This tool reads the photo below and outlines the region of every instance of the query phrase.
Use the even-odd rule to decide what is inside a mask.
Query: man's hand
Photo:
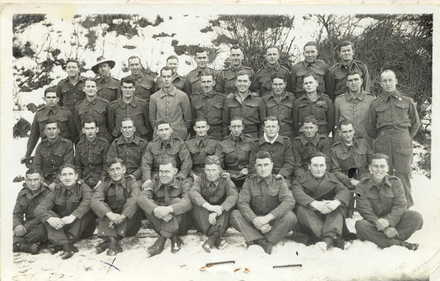
[[[14,229],[14,235],[20,237],[21,237],[25,235],[27,231],[25,227],[24,226],[20,224],[21,225],[17,225]]]
[[[323,214],[327,214],[333,211],[327,206],[325,202],[314,200],[316,201],[311,202],[309,205],[318,211]]]
[[[216,223],[216,219],[217,215],[214,211],[213,213],[210,213],[208,217],[208,220],[211,225],[214,225]]]
[[[383,218],[379,218],[376,222],[376,229],[379,231],[384,231],[389,225],[389,224],[388,220],[387,220]]]
[[[147,190],[147,189],[152,187],[153,183],[151,180],[152,179],[149,179],[145,181],[142,185],[142,190]]]
[[[106,213],[106,217],[113,223],[116,223],[117,222],[119,218],[119,214],[111,212],[107,212],[109,213]]]
[[[70,216],[66,216],[62,218],[61,219],[65,225],[70,224],[77,218],[73,215],[68,215]]]
[[[326,206],[332,211],[333,211],[338,208],[341,204],[342,203],[338,200],[337,199],[333,200],[329,200],[325,202]]]
[[[350,182],[353,186],[357,186],[360,181],[352,178],[350,181]]]
[[[169,214],[170,215],[172,219],[172,214],[173,210],[172,207],[168,206],[157,206],[153,211],[154,215],[158,218],[164,220],[166,219],[164,218],[169,218]]]
[[[213,212],[212,207],[213,207],[210,203],[206,202],[204,203],[203,203],[202,207],[209,211],[209,212]]]
[[[114,222],[114,223],[119,224],[123,222],[126,218],[126,216],[121,214],[117,214],[117,217],[115,221]]]
[[[220,205],[211,205],[211,212],[213,212],[217,214],[217,216],[220,216],[223,212],[224,210],[222,206]]]
[[[57,183],[53,182],[52,183],[48,185],[49,190],[52,191],[55,189],[56,184]]]
[[[61,229],[64,225],[64,223],[60,218],[54,217],[49,217],[51,218],[47,219],[47,222],[49,225],[57,230]]]
[[[249,172],[247,168],[244,168],[240,170],[240,174],[244,175],[248,175]]]
[[[397,236],[399,235],[397,231],[394,227],[393,227],[389,227],[385,229],[384,234],[389,238],[399,237]]]
[[[268,224],[263,225],[260,229],[260,230],[263,234],[267,233],[271,231],[271,226]]]
[[[253,223],[254,225],[257,229],[261,229],[266,223],[266,219],[262,216],[257,216],[259,217],[254,218]]]

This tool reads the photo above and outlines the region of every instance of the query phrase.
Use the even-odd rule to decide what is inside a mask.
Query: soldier
[[[272,87],[272,74],[277,73],[282,74],[288,84],[286,89],[290,90],[290,85],[289,70],[287,67],[280,65],[279,60],[280,55],[279,50],[275,47],[269,47],[266,51],[265,57],[266,63],[261,69],[257,71],[253,80],[251,89],[259,94],[260,98],[271,93]]]
[[[194,129],[196,136],[189,140],[185,141],[186,146],[190,154],[192,161],[192,172],[198,176],[203,170],[205,166],[205,162],[208,156],[215,155],[221,158],[221,147],[220,143],[216,140],[207,135],[207,133],[210,128],[206,119],[200,118],[195,121],[194,125]]]
[[[74,151],[72,142],[59,136],[59,126],[56,120],[49,119],[45,126],[44,133],[46,137],[39,144],[36,149],[33,162],[32,164],[33,168],[37,170],[43,178],[44,181],[52,191],[54,189],[55,185],[56,176],[61,166],[68,163],[73,163],[74,159]]]
[[[102,179],[103,180],[105,176],[104,170],[104,166],[109,145],[108,141],[105,139],[97,136],[99,129],[96,123],[98,122],[89,116],[82,121],[82,129],[84,136],[75,146],[75,164],[79,171],[80,178],[94,191]]]
[[[178,172],[174,159],[169,157],[163,157],[159,165],[159,174],[148,185],[137,199],[137,204],[144,212],[147,218],[153,225],[154,230],[159,234],[159,237],[152,246],[148,248],[149,255],[152,256],[159,254],[163,251],[165,243],[167,239],[171,239],[171,252],[175,253],[179,251],[183,243],[178,234],[184,220],[185,213],[191,210],[191,203],[188,194],[193,181],[181,179],[176,176]]]
[[[395,73],[390,70],[384,70],[381,75],[381,85],[384,91],[382,95],[372,102],[369,111],[368,127],[367,131],[370,137],[375,139],[374,151],[377,153],[385,153],[390,159],[390,168],[394,173],[402,181],[408,205],[413,206],[413,199],[411,193],[410,176],[411,172],[412,152],[412,140],[415,136],[421,124],[415,103],[411,98],[402,95],[396,88],[398,82]]]
[[[177,70],[179,63],[177,56],[171,55],[166,60],[166,66],[172,69],[172,74],[171,81],[174,86],[178,89],[182,91],[184,91],[185,78],[177,73]],[[163,80],[161,76],[159,76],[156,81],[157,89],[161,89],[163,86]]]
[[[285,91],[287,83],[284,76],[276,72],[272,77],[272,89],[271,93],[263,97],[266,107],[267,115],[275,116],[278,118],[280,127],[280,133],[282,136],[286,136],[293,140],[294,136],[294,115],[295,97],[293,93]]]
[[[140,57],[136,56],[132,56],[128,58],[128,67],[131,73],[129,76],[125,77],[134,82],[135,89],[134,92],[134,96],[144,100],[148,106],[150,97],[156,90],[156,86],[154,80],[156,75],[152,72],[150,70],[146,70],[142,65]]]
[[[372,143],[366,131],[368,119],[368,111],[369,107],[375,98],[374,96],[362,89],[362,85],[363,81],[361,72],[348,72],[347,79],[347,92],[336,97],[334,105],[335,105],[335,123],[338,124],[343,120],[349,120],[353,124],[355,132],[360,136],[368,140],[370,144]]]
[[[313,41],[309,41],[304,45],[303,50],[304,60],[293,65],[291,71],[291,80],[292,90],[297,98],[305,93],[303,86],[303,80],[305,75],[309,73],[314,73],[316,76],[319,84],[318,89],[319,92],[327,92],[325,81],[327,78],[329,69],[329,65],[323,60],[317,59],[318,55],[318,47],[317,43]]]
[[[334,122],[334,109],[333,104],[329,97],[326,94],[317,92],[318,82],[314,74],[308,74],[303,77],[303,79],[305,94],[296,99],[294,110],[295,114],[294,122],[295,126],[295,130],[298,136],[300,130],[299,126],[303,123],[305,117],[311,115],[315,117],[318,122],[319,129],[319,133],[327,135],[333,130]]]
[[[208,62],[208,50],[201,48],[197,48],[195,56],[195,60],[197,64],[196,68],[188,73],[185,80],[184,91],[191,99],[193,94],[201,92],[201,82],[200,77],[203,72],[207,72],[212,74],[215,80],[217,77],[217,72],[213,69],[207,66]]]
[[[337,47],[337,51],[341,61],[330,67],[327,82],[326,80],[327,93],[331,98],[334,101],[337,96],[346,92],[347,82],[346,83],[347,74],[353,71],[356,71],[362,73],[363,82],[362,85],[362,89],[369,91],[370,85],[370,78],[367,66],[366,64],[359,60],[354,59],[354,55],[353,44],[348,41],[344,41]]]
[[[114,158],[121,158],[124,162],[128,175],[137,180],[140,180],[142,175],[141,165],[142,161],[142,156],[144,153],[147,145],[147,141],[135,135],[136,128],[132,119],[127,118],[122,120],[121,125],[121,129],[122,135],[118,138],[113,141],[108,150],[107,159],[110,160]]]
[[[63,108],[57,105],[59,99],[56,94],[56,91],[54,87],[49,87],[44,92],[44,99],[46,103],[45,106],[40,109],[35,113],[27,145],[27,148],[25,156],[22,160],[22,162],[26,162],[30,157],[40,137],[44,139],[44,128],[49,119],[56,120],[60,127],[60,133],[61,137],[71,140],[72,142],[76,142],[77,136],[75,125],[73,121],[72,114],[69,110]]]
[[[344,242],[342,238],[342,232],[344,221],[345,208],[349,205],[350,193],[346,187],[332,174],[327,172],[326,155],[319,152],[311,156],[308,167],[309,171],[293,182],[292,187],[293,195],[297,201],[296,214],[300,225],[310,234],[309,238],[309,242],[318,242],[317,246],[322,249],[330,249],[333,245],[344,250]]]
[[[294,139],[293,148],[294,158],[298,163],[300,167],[295,170],[295,176],[298,177],[304,174],[308,167],[310,156],[317,152],[321,152],[328,155],[331,146],[331,142],[329,138],[324,135],[318,134],[318,122],[313,116],[309,116],[304,119],[302,127],[302,134]]]
[[[85,93],[83,92],[84,86],[84,80],[86,79],[80,76],[80,72],[81,64],[76,60],[68,59],[64,67],[67,74],[67,78],[63,79],[57,84],[56,88],[56,92],[59,99],[59,105],[63,106],[68,109],[73,113],[77,104],[85,98]]]
[[[84,233],[90,226],[90,224],[94,224],[95,216],[90,210],[90,204],[92,193],[89,187],[84,183],[78,182],[78,174],[72,164],[66,164],[60,168],[59,178],[61,182],[55,186],[54,190],[45,197],[35,211],[35,215],[44,223],[48,236],[49,241],[55,245],[51,250],[52,254],[56,252],[62,247],[63,250],[62,259],[67,259],[73,256],[73,254],[79,250],[72,244],[84,237]]]
[[[242,65],[243,60],[244,58],[242,50],[237,46],[232,46],[230,49],[230,62],[229,67],[221,71],[218,76],[215,89],[219,92],[224,94],[226,96],[231,93],[233,93],[237,91],[235,84],[237,73],[242,70],[249,72],[251,79],[255,74],[252,68]]]
[[[232,117],[229,129],[231,133],[220,143],[224,169],[230,176],[232,180],[238,189],[240,190],[246,178],[249,173],[251,157],[251,153],[254,148],[254,139],[242,133],[244,129],[244,123],[242,117]]]
[[[99,129],[98,136],[105,138],[110,142],[114,139],[109,132],[110,123],[111,123],[110,119],[112,118],[111,110],[109,102],[105,99],[97,96],[97,86],[95,81],[91,79],[86,79],[84,82],[84,91],[87,97],[75,106],[74,118],[77,127],[78,135],[81,135],[82,125],[82,121],[88,116],[94,118]]]
[[[117,79],[111,76],[111,69],[113,69],[115,65],[115,61],[106,59],[101,56],[97,58],[97,63],[91,68],[94,73],[98,75],[96,79],[97,93],[98,96],[110,102],[119,99],[121,95],[120,90],[120,81]]]
[[[157,124],[157,133],[158,137],[147,145],[145,152],[142,155],[142,171],[143,189],[145,189],[151,182],[159,170],[159,164],[162,158],[167,157],[174,159],[179,170],[177,177],[182,180],[189,176],[192,166],[192,161],[191,156],[183,140],[173,135],[173,130],[168,122],[164,121],[159,121]]]
[[[134,95],[135,91],[135,81],[128,78],[123,78],[121,81],[122,98],[114,101],[111,104],[110,123],[110,127],[113,138],[119,137],[121,133],[121,122],[124,118],[128,118],[132,119],[136,128],[137,135],[146,140],[150,140],[152,137],[152,129],[151,129],[148,111],[148,103]]]
[[[229,226],[229,222],[230,214],[238,199],[238,193],[234,184],[231,180],[228,174],[224,173],[221,167],[221,160],[215,155],[207,157],[204,170],[200,177],[196,178],[195,182],[189,194],[193,206],[192,211],[192,216],[199,230],[209,238],[202,244],[203,249],[209,253],[213,247],[219,248],[222,237]]]
[[[399,178],[388,175],[389,167],[389,157],[379,153],[372,156],[369,168],[371,175],[362,179],[358,186],[357,208],[363,219],[357,221],[355,225],[358,236],[361,240],[365,240],[373,242],[381,248],[385,248],[395,245],[403,246],[411,250],[417,250],[419,244],[406,242],[413,233],[422,228],[423,222],[423,218],[418,212],[408,209],[404,191],[402,184]]]
[[[210,128],[209,135],[218,140],[222,140],[225,132],[223,116],[225,97],[221,94],[213,90],[215,83],[215,79],[212,73],[207,72],[203,72],[200,77],[201,82],[201,86],[202,92],[199,94],[193,94],[191,102],[193,110],[193,115],[194,119],[201,118],[205,118],[208,122]]]
[[[263,121],[266,116],[266,107],[262,98],[256,93],[251,92],[249,88],[251,84],[251,77],[247,71],[239,71],[237,74],[236,84],[237,92],[228,95],[225,101],[224,110],[224,127],[228,126],[232,117],[235,116],[242,116],[245,127],[243,132],[255,138],[262,135],[263,127]]]
[[[191,105],[188,96],[183,92],[177,89],[172,83],[172,69],[168,67],[163,67],[160,72],[163,80],[163,84],[162,88],[151,96],[149,107],[149,116],[152,128],[155,128],[157,120],[165,120],[170,123],[176,135],[182,139],[186,139],[188,133],[188,129],[190,129],[192,124],[192,120]]]
[[[33,254],[37,254],[42,243],[46,242],[47,238],[47,234],[43,224],[41,223],[40,219],[35,216],[34,211],[35,209],[43,199],[50,191],[42,182],[41,176],[37,170],[30,169],[26,171],[25,178],[25,182],[22,189],[18,193],[13,213],[13,252],[25,252]]]
[[[99,185],[93,195],[91,202],[91,208],[98,217],[98,236],[102,237],[104,241],[95,248],[98,255],[107,249],[106,255],[113,256],[122,251],[120,240],[125,237],[134,236],[138,231],[141,225],[142,212],[137,207],[136,199],[139,195],[140,191],[139,187],[139,183],[134,180],[130,177],[126,177],[126,168],[122,159],[118,158],[110,159],[108,163],[107,173],[111,177]]]

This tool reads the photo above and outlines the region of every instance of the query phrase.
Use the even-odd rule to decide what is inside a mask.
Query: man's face
[[[207,75],[205,76],[201,76],[200,81],[201,81],[201,85],[203,93],[208,94],[206,93],[210,93],[213,89],[215,85],[215,82],[212,76],[211,75]]]
[[[236,83],[235,83],[237,88],[240,93],[244,93],[248,92],[249,88],[251,84],[251,82],[248,75],[238,75],[236,79]]]
[[[133,137],[135,133],[136,129],[133,123],[134,122],[130,120],[126,120],[121,122],[121,132],[123,136],[127,139],[129,139]]]
[[[303,132],[306,138],[311,138],[315,137],[318,131],[318,126],[316,124],[308,122],[305,122],[303,126]]]
[[[172,80],[173,74],[171,70],[163,70],[161,74],[162,79],[163,81],[163,85],[165,88],[169,88],[172,84]]]
[[[55,92],[47,92],[44,98],[45,102],[46,102],[46,106],[51,107],[56,106],[58,103],[59,99],[56,94]]]
[[[172,182],[173,181],[175,176],[177,173],[177,169],[171,164],[167,164],[163,165],[159,165],[159,175],[160,183],[164,184],[168,184]]]
[[[355,136],[355,131],[351,123],[346,125],[341,125],[340,131],[341,135],[342,138],[345,143],[351,143],[353,142],[354,134]]]
[[[100,64],[98,68],[98,73],[102,76],[106,76],[104,77],[110,76],[111,72],[111,68],[109,64],[107,63],[104,63]]]
[[[326,161],[324,157],[320,156],[316,157],[314,157],[310,160],[309,169],[314,177],[317,178],[322,178],[324,175],[326,171]]]
[[[60,181],[66,186],[71,186],[75,184],[78,179],[78,175],[73,168],[69,167],[66,167],[62,169],[59,177]]]
[[[346,84],[350,92],[355,93],[359,93],[361,90],[362,85],[363,81],[359,74],[354,74],[352,75],[348,75],[347,77]]]
[[[41,185],[41,177],[39,173],[34,173],[26,175],[25,181],[26,185],[29,189],[34,191],[39,189]]]
[[[303,53],[305,60],[307,63],[311,63],[315,62],[318,55],[318,51],[316,47],[317,46],[306,46]]]
[[[221,168],[216,164],[206,164],[204,170],[208,181],[213,182],[217,181],[219,179],[221,172]]]
[[[241,135],[244,128],[242,120],[233,120],[230,125],[229,128],[231,132],[231,135],[237,137]]]
[[[204,52],[197,53],[195,58],[197,65],[199,68],[203,68],[207,67],[208,61],[208,53],[206,51],[202,51]]]
[[[270,176],[272,172],[273,167],[273,163],[271,159],[269,158],[264,158],[260,159],[256,159],[255,167],[256,171],[259,176],[264,178]]]
[[[279,78],[274,78],[272,81],[272,88],[275,95],[280,95],[285,92],[284,91],[286,87],[286,84],[283,79]]]
[[[86,95],[89,99],[94,99],[96,97],[97,91],[96,82],[88,80],[85,83],[84,87],[84,91]]]
[[[79,76],[79,71],[80,71],[77,63],[75,62],[68,62],[66,66],[66,70],[68,77],[72,77],[73,78]]]
[[[108,169],[107,171],[109,175],[113,181],[119,181],[122,179],[126,172],[126,166],[120,163],[113,163]]]
[[[385,92],[394,92],[396,89],[397,83],[397,79],[394,74],[395,73],[390,72],[386,72],[381,75],[381,82],[380,82],[382,87]]]
[[[264,132],[267,137],[271,138],[275,137],[278,133],[280,128],[278,122],[279,121],[272,120],[268,120],[264,122]]]
[[[308,76],[304,78],[303,83],[303,87],[306,93],[311,93],[316,92],[317,88],[318,88],[319,84],[315,79],[313,76]]]
[[[124,81],[121,86],[122,97],[125,99],[130,100],[133,96],[135,91],[135,87],[134,84],[130,83],[126,83]]]
[[[271,48],[267,49],[265,57],[267,62],[272,65],[278,63],[279,57],[279,53],[277,49],[275,48]]]
[[[230,57],[231,65],[236,66],[240,66],[242,62],[243,58],[243,55],[241,50],[239,49],[231,49],[230,53]]]
[[[207,136],[207,133],[209,129],[209,126],[207,122],[205,121],[197,121],[194,125],[194,130],[195,132],[198,137],[203,137]]]
[[[91,122],[89,123],[84,123],[82,131],[85,135],[87,139],[87,140],[91,141],[95,140],[96,137],[99,130],[100,129],[96,126],[95,122]]]
[[[128,60],[128,67],[131,73],[132,74],[136,74],[134,75],[140,74],[142,70],[142,66],[139,58],[133,58]]]
[[[177,59],[172,58],[167,60],[166,66],[172,69],[173,73],[173,74],[178,72],[177,71],[177,70],[179,63]]]
[[[348,62],[352,61],[353,60],[354,52],[353,47],[350,45],[346,45],[348,46],[342,46],[340,49],[340,56],[343,61]]]
[[[58,127],[57,123],[47,123],[45,126],[44,132],[46,136],[49,140],[53,140],[57,138],[60,132]]]
[[[165,141],[170,139],[173,131],[170,125],[171,124],[160,124],[157,129],[157,134],[160,138],[161,140]]]
[[[387,174],[389,170],[389,167],[386,159],[373,159],[370,165],[369,166],[369,170],[372,175],[377,182],[381,182],[383,179]]]

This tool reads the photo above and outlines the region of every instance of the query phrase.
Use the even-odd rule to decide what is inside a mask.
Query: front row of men
[[[55,183],[52,191],[44,184],[38,171],[31,169],[27,171],[24,187],[18,194],[13,220],[13,250],[37,254],[42,245],[49,241],[48,248],[53,253],[62,250],[62,259],[71,258],[78,249],[73,245],[77,240],[92,236],[97,225],[97,234],[104,240],[96,248],[97,254],[107,250],[107,255],[114,255],[122,251],[120,240],[136,234],[140,228],[142,219],[146,218],[160,237],[147,249],[150,256],[163,252],[167,240],[171,239],[171,252],[178,252],[183,244],[180,237],[186,233],[191,224],[208,237],[202,246],[207,252],[221,244],[224,233],[230,225],[242,233],[248,246],[254,244],[262,247],[266,253],[270,254],[274,245],[285,238],[292,229],[295,237],[300,230],[308,237],[307,245],[315,243],[324,249],[335,247],[344,248],[344,219],[353,194],[342,184],[334,174],[327,171],[326,155],[318,152],[310,157],[307,171],[289,186],[281,175],[273,173],[274,164],[271,153],[260,150],[255,157],[255,174],[248,175],[239,194],[228,173],[224,172],[218,156],[209,156],[200,175],[186,178],[179,177],[175,159],[165,156],[160,161],[158,174],[141,188],[140,182],[127,175],[127,167],[121,159],[115,157],[109,161],[106,170],[108,177],[92,191],[87,184],[81,181],[75,167],[70,164],[63,165],[58,173],[59,181]],[[370,173],[358,182],[356,194],[357,209],[363,218],[355,223],[358,239],[371,241],[383,248],[398,244],[414,251],[419,246],[405,241],[416,231],[422,228],[423,220],[420,214],[408,209],[401,181],[396,177],[388,175],[389,165],[387,155],[375,154],[370,158],[369,169]]]

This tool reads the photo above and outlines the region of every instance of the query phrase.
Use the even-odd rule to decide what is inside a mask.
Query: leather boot
[[[63,245],[63,254],[61,256],[62,259],[67,259],[71,258],[74,254],[74,251],[71,243],[70,242]]]
[[[155,242],[152,246],[148,247],[148,249],[147,250],[150,256],[150,257],[161,253],[164,249],[165,243],[167,238],[162,236],[160,236]]]
[[[176,235],[171,238],[171,253],[177,253],[181,248],[182,243],[183,245],[183,241],[179,238],[180,237]]]
[[[270,255],[272,253],[273,245],[273,244],[265,239],[261,239],[256,241],[256,244],[262,247],[265,252]]]
[[[96,250],[96,254],[99,254],[103,252],[107,249],[108,249],[109,245],[109,240],[105,239],[107,240],[104,240],[104,241],[97,245]]]
[[[210,235],[206,241],[202,244],[202,248],[208,253],[210,253],[212,248],[216,247],[215,246],[216,240],[217,237],[213,235]]]
[[[110,237],[108,249],[107,251],[107,255],[112,256],[114,256],[119,253],[122,252],[122,249],[120,245],[119,246],[119,241],[114,237]]]

